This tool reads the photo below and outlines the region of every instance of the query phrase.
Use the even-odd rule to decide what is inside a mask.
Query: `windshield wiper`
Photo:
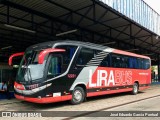
[[[28,68],[28,72],[29,76],[27,77],[30,77],[29,82],[32,82],[32,80],[30,68]]]

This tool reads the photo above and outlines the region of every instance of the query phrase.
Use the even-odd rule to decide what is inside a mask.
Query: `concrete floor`
[[[71,105],[68,101],[64,102],[48,104],[40,105],[41,104],[29,103],[24,101],[20,101],[13,99],[14,100],[0,101],[1,108],[0,106],[0,111],[35,111],[40,112],[38,111],[43,111],[47,113],[46,111],[50,111],[51,116],[54,116],[55,112],[52,111],[62,111],[55,114],[59,114],[60,116],[68,113],[64,111],[79,111],[83,112],[98,111],[160,111],[160,105],[159,103],[160,97],[156,97],[144,100],[138,102],[134,102],[143,99],[148,98],[154,96],[160,95],[160,85],[155,85],[150,88],[141,92],[140,93],[136,95],[132,95],[129,93],[124,93],[109,95],[96,97],[88,98],[87,101],[79,105]],[[120,117],[84,117],[86,116],[94,114],[94,116],[96,116],[96,112],[90,114],[88,113],[82,117],[74,118],[75,119],[106,119],[117,120],[122,118]],[[127,119],[125,120],[131,119],[129,120],[135,119],[139,120],[146,119],[148,120],[153,119],[160,119],[159,117],[152,117],[154,118],[148,117],[123,117],[124,120]],[[38,119],[39,120],[44,119],[46,120],[53,119],[53,117],[47,117],[43,118],[39,118]],[[132,103],[112,108],[114,106],[124,104],[129,102],[133,102],[134,103]],[[66,119],[67,117],[54,117],[54,119]],[[23,118],[17,117],[13,117],[12,120],[18,120]],[[6,117],[4,118],[3,116],[3,120],[7,120],[11,118]],[[78,112],[73,116],[77,115],[79,115],[82,113]],[[37,118],[31,118],[36,120]],[[74,119],[72,118],[68,117],[70,119]]]

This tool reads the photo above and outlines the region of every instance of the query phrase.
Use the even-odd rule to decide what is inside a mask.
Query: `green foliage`
[[[151,66],[151,71],[153,71],[157,70],[157,66]]]

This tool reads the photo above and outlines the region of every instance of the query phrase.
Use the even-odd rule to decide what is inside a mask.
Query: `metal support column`
[[[160,55],[158,55],[158,82],[160,82]]]

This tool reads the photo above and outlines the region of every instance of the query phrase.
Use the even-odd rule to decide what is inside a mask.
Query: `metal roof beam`
[[[33,24],[39,28],[42,29],[44,34],[50,34],[45,31],[43,31],[45,30],[41,28],[41,26],[46,28],[50,29],[52,28],[43,24],[42,26],[41,23],[37,23],[32,21],[26,20],[22,18],[14,17],[16,16],[9,15],[9,17],[19,20],[21,20],[25,22]],[[6,14],[2,13],[0,13],[0,15],[7,16]],[[1,24],[5,24],[7,23],[0,22]],[[38,32],[40,32],[40,31],[35,30]],[[32,28],[32,25],[31,26]],[[41,32],[41,33],[42,33],[43,32]],[[45,32],[47,33],[44,33]]]
[[[124,27],[122,31],[124,31],[130,27],[128,26],[125,27],[125,29]],[[114,38],[118,38],[122,33],[120,33]]]
[[[140,47],[144,42],[150,38],[150,36],[148,37],[139,44]],[[148,44],[151,46],[153,44]]]
[[[38,24],[41,25],[48,23],[49,22],[50,22],[48,19],[40,23]]]
[[[7,5],[7,23],[8,25],[10,21],[9,17],[10,13],[9,15],[10,9],[9,5]]]
[[[156,51],[158,51],[156,50],[160,51],[159,47],[158,49],[157,47],[156,49],[153,50]]]
[[[20,5],[17,4],[7,0],[3,0],[2,3],[2,4],[6,5],[10,5],[9,6],[23,11],[33,14],[43,17],[48,19],[53,20],[55,19],[56,21],[60,20],[58,21],[61,22],[63,21],[58,19],[54,17],[52,17],[50,16],[35,10],[27,8],[27,7]]]
[[[74,28],[77,28],[81,30],[85,30],[85,31],[93,33],[98,35],[101,36],[105,37],[109,39],[113,39],[117,41],[119,41],[115,39],[107,36],[105,35],[103,35],[94,31],[86,29],[87,28],[83,28],[79,26],[74,25],[73,23],[69,23],[65,21],[59,19],[45,14],[35,10],[31,9],[28,8],[21,5],[19,5],[7,0],[6,0],[2,2],[3,4],[8,5],[17,9],[27,12],[40,16],[46,18],[50,20],[53,20],[58,22],[63,23],[70,26]],[[126,42],[121,41],[121,42],[126,43]]]
[[[92,9],[92,5],[84,14],[86,17],[87,15],[90,11]],[[82,15],[80,19],[76,24],[79,25],[81,23],[84,18]]]
[[[32,38],[33,38],[33,36],[35,40],[33,41],[37,41],[36,40],[40,42],[42,42],[46,40],[48,38],[46,37],[38,36],[38,34],[34,35],[35,36],[28,34],[25,33],[26,36],[28,36]],[[0,28],[0,30],[7,31],[9,31],[13,33],[14,31],[15,33],[16,34],[24,34],[23,32],[17,31],[16,32],[13,30],[6,29],[4,28]],[[51,36],[51,34],[47,34],[43,32],[39,31],[38,32],[38,33],[43,34],[47,36]],[[23,42],[24,40],[24,38],[22,37]],[[25,38],[28,40],[29,40],[29,38]],[[47,40],[51,40],[53,39],[49,39]],[[0,23],[2,23],[1,21]],[[36,35],[36,39],[35,37]],[[32,40],[34,39],[30,39]]]
[[[107,14],[109,10],[105,10],[105,11],[97,20],[99,21]]]
[[[93,7],[93,4],[86,6],[82,8],[75,10],[73,11],[77,11],[77,12],[87,8],[89,7]],[[61,15],[56,18],[58,18],[71,14],[73,12],[68,12],[68,13]]]
[[[144,29],[140,28],[140,30],[136,33],[132,36],[136,36]]]
[[[43,17],[48,19],[52,21],[56,21],[60,23],[62,23],[66,25],[70,26],[74,28],[76,28],[90,32],[94,32],[96,35],[96,32],[83,28],[78,26],[71,23],[69,23],[60,19],[59,19],[55,17],[50,16],[40,12],[36,11],[32,9],[30,9],[21,5],[16,4],[10,1],[6,1],[8,0],[4,1],[3,0],[3,4],[8,5],[11,7],[21,10],[26,12],[35,14],[35,15]]]
[[[62,30],[61,29],[64,24],[62,23],[61,23],[58,28],[58,30]],[[64,21],[67,21],[70,17],[71,16],[73,15],[68,15],[65,19]]]
[[[94,0],[93,3],[93,19],[96,20],[96,5]],[[95,22],[95,21],[94,20],[94,22]],[[93,36],[94,36],[94,35],[93,34]]]
[[[127,26],[130,26],[130,24],[124,24],[126,25],[122,25],[114,27],[115,28],[119,28]]]
[[[127,26],[130,26],[130,24],[125,24],[127,25],[121,25],[113,28],[119,28]],[[106,30],[96,31],[99,32],[103,32],[109,30],[107,29],[108,30],[104,29]]]
[[[128,34],[119,30],[115,29],[112,27],[102,23],[96,20],[93,20],[93,19],[83,15],[82,14],[72,10],[68,8],[53,1],[48,0],[44,0],[46,1],[57,6],[67,10],[78,15],[82,16],[87,19],[94,22],[104,26],[112,29],[118,32],[120,32],[128,36],[131,36]],[[133,36],[130,37],[132,37],[141,41],[144,41],[140,39]],[[147,42],[146,42],[144,43],[151,44]],[[94,0],[92,0],[92,1],[93,1]]]
[[[97,31],[98,33],[101,32],[109,31],[111,29],[107,29],[103,30]]]
[[[137,38],[141,38],[150,37],[153,35],[146,35],[142,36],[138,36]]]
[[[151,35],[143,35],[145,36],[140,36],[136,38],[143,38],[148,37],[146,38],[153,36]],[[124,41],[131,40],[133,38],[128,38],[130,39],[123,39]],[[143,41],[142,40],[142,42],[143,42]]]
[[[120,13],[115,10],[104,3],[98,0],[89,0],[91,1],[95,1],[95,3],[102,7],[106,9],[108,9],[114,13],[115,14],[119,16],[122,16]],[[140,26],[139,24],[134,22],[134,21],[129,20],[129,18],[125,17],[122,18],[137,26]],[[148,32],[152,33],[154,35],[158,35],[154,33],[143,26],[141,26],[141,27]]]
[[[118,16],[117,18],[110,19],[108,20],[100,21],[98,22],[105,23],[119,18]],[[84,27],[90,27],[95,25],[100,23],[92,23],[94,24],[87,25]]]
[[[120,18],[122,17],[119,16],[111,19],[110,19],[102,21],[99,22],[105,23],[108,22],[119,19]]]
[[[153,46],[159,44],[160,42],[160,40],[154,44],[153,45]],[[152,37],[153,37],[153,36],[152,35]],[[158,37],[158,39],[159,39],[159,38]]]
[[[20,18],[22,19],[31,14],[28,13],[24,15]],[[9,24],[12,24],[17,22],[21,19],[18,19],[13,21]],[[10,17],[10,16],[9,15],[9,17]]]
[[[13,32],[15,32],[15,30],[6,29],[4,28],[0,28],[2,30]],[[50,36],[52,34],[42,32],[40,31],[36,31],[39,33]],[[24,32],[16,31],[16,33],[22,34]],[[26,33],[24,33],[28,36],[29,36],[33,37],[34,36]],[[5,24],[6,23],[0,22],[1,24]],[[47,37],[40,37],[45,39]]]

